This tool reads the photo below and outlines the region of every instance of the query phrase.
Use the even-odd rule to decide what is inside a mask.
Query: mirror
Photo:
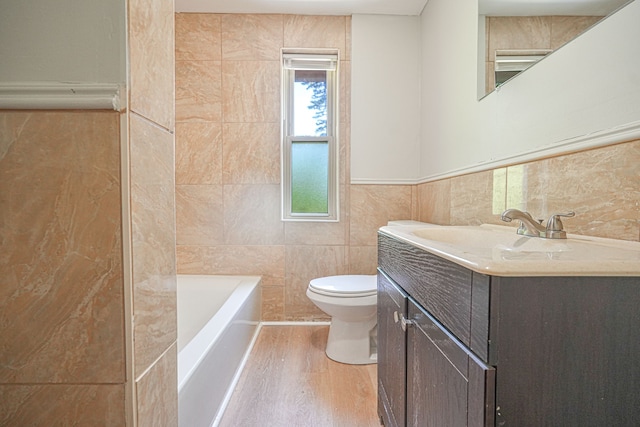
[[[601,20],[626,4],[630,0],[564,0],[542,1],[502,0],[478,0],[479,19],[478,56],[478,98],[481,98],[573,39],[596,24]]]

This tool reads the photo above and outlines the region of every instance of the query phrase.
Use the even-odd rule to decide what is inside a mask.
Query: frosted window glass
[[[320,142],[293,142],[291,149],[291,213],[305,213],[328,214],[328,181],[329,159],[329,148],[327,140]]]

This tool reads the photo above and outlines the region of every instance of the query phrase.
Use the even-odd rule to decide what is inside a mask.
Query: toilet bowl
[[[306,294],[313,303],[331,317],[331,323],[326,348],[326,353],[329,358],[338,362],[349,364],[366,364],[377,363],[377,275],[341,275],[314,279],[310,281]]]

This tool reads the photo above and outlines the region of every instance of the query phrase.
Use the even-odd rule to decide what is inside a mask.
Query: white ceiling
[[[338,15],[367,14],[410,15],[420,15],[428,0],[175,0],[175,7],[177,12],[224,13],[275,13],[298,14]],[[479,14],[490,15],[515,16],[520,15],[589,15],[604,16],[630,0],[479,0]]]

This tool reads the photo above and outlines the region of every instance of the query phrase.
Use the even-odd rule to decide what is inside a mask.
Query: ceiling
[[[175,6],[176,12],[225,13],[275,13],[298,14],[336,15],[369,14],[406,15],[420,15],[428,0],[175,0]],[[616,9],[629,0],[479,0],[479,14],[490,15],[515,16],[520,15],[590,15],[603,16]]]

